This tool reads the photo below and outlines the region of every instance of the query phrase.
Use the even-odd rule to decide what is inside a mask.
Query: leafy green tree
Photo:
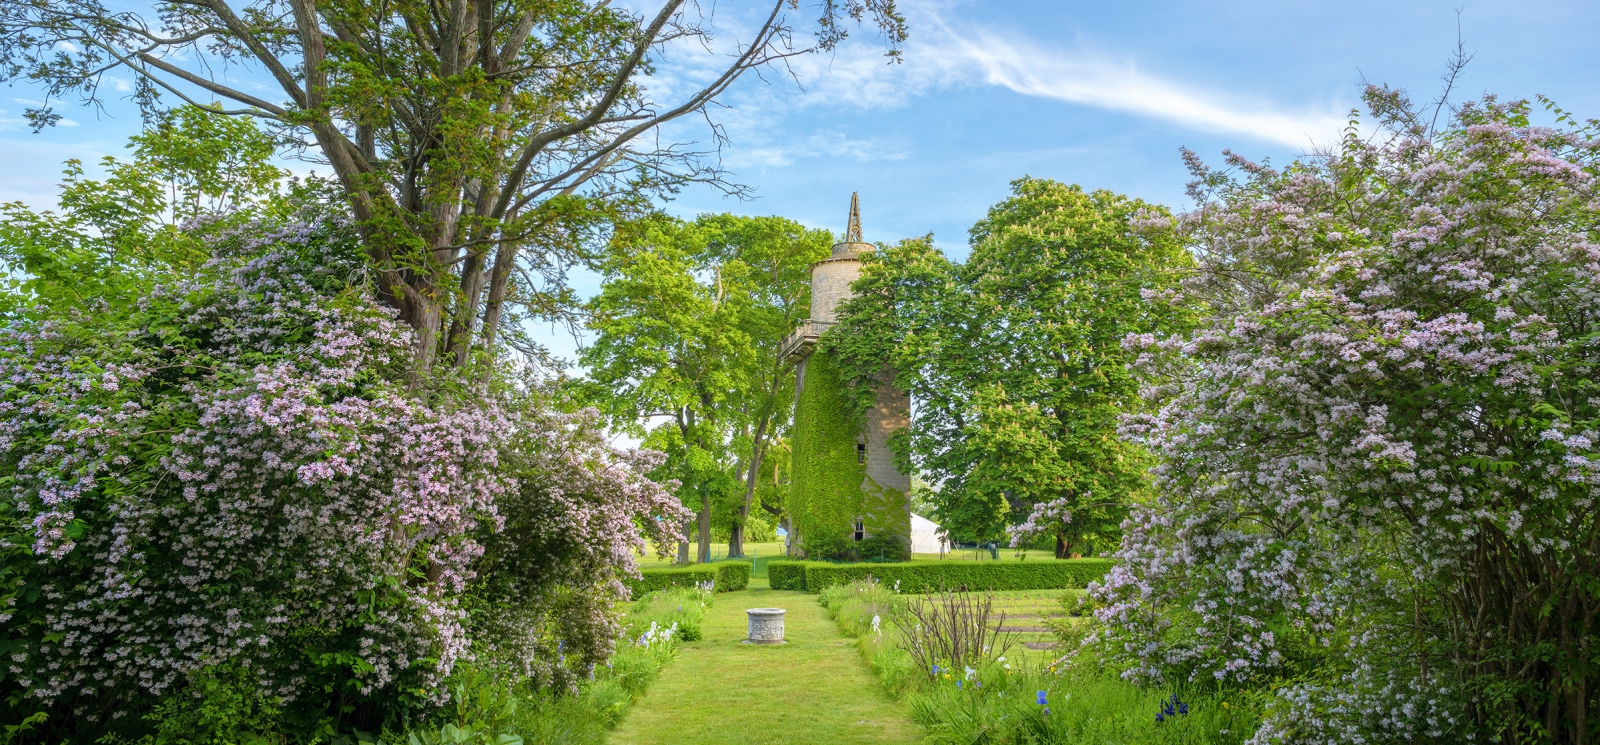
[[[1131,228],[1136,219],[1167,214],[1162,208],[1106,191],[1094,192],[1048,180],[1025,178],[1013,183],[1013,197],[994,207],[971,231],[971,256],[964,265],[951,263],[924,238],[876,251],[866,262],[853,299],[842,305],[843,322],[824,337],[852,381],[858,407],[870,404],[870,377],[887,364],[918,405],[911,429],[894,440],[898,452],[938,488],[929,494],[943,525],[961,540],[998,541],[1014,518],[1035,505],[1066,499],[1071,520],[1056,522],[1056,554],[1066,556],[1086,542],[1105,546],[1143,485],[1148,456],[1116,436],[1119,415],[1139,405],[1139,383],[1128,373],[1122,343],[1127,335],[1182,330],[1193,322],[1175,291],[1180,271],[1192,262],[1176,239],[1143,237]]]
[[[183,107],[162,114],[150,129],[131,139],[132,160],[124,161],[108,156],[100,163],[107,173],[104,179],[89,179],[80,161],[68,160],[57,201],[60,211],[35,212],[20,202],[0,205],[0,258],[11,271],[10,292],[0,293],[0,310],[15,313],[35,306],[61,311],[123,305],[138,300],[152,283],[194,270],[211,255],[201,237],[183,226],[204,215],[210,229],[219,230],[266,212],[285,210],[284,171],[270,164],[275,142],[249,121],[227,118],[205,108]],[[293,184],[302,191],[315,186]]]
[[[661,126],[686,115],[701,114],[743,74],[798,54],[831,49],[846,36],[845,17],[880,29],[894,58],[907,29],[892,0],[823,1],[809,47],[788,14],[795,0],[773,0],[724,65],[702,84],[662,99],[649,77],[669,52],[721,35],[714,16],[685,7],[684,0],[666,0],[651,14],[599,0],[493,0],[436,2],[417,0],[183,0],[130,8],[94,0],[21,0],[0,4],[0,81],[30,81],[52,102],[71,97],[98,106],[109,89],[105,75],[128,74],[135,79],[134,97],[147,113],[159,110],[162,95],[193,103],[221,101],[220,111],[269,123],[294,151],[302,149],[332,169],[357,222],[378,294],[415,330],[417,375],[426,374],[439,358],[460,367],[478,351],[494,355],[510,305],[546,317],[569,318],[575,301],[564,280],[569,265],[593,259],[592,250],[608,220],[639,212],[650,197],[692,180],[738,190],[703,152],[660,137]],[[48,105],[26,111],[36,128],[54,124],[61,116]],[[240,69],[263,76],[263,88],[240,84]]]
[[[697,511],[698,560],[707,561],[713,519],[730,523],[729,555],[743,555],[743,527],[755,502],[768,450],[790,421],[794,382],[777,354],[781,342],[809,312],[809,264],[826,256],[832,236],[777,217],[751,218],[714,214],[689,223],[658,215],[621,228],[603,267],[605,278],[601,293],[590,304],[595,341],[580,354],[588,373],[582,396],[602,409],[618,429],[643,437],[646,444],[669,454],[658,476],[677,480],[684,503]],[[687,561],[687,545],[680,547],[679,561]]]

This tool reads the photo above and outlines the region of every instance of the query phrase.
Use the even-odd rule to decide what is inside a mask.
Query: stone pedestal
[[[784,644],[784,615],[786,611],[780,608],[757,608],[747,609],[748,627],[748,636],[747,643],[756,644]]]

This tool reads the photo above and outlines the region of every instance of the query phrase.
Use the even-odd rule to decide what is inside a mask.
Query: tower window
[[[858,519],[854,523],[853,539],[856,541],[862,541],[865,537],[864,525],[863,521]]]
[[[856,443],[856,452],[858,460],[858,464],[862,464],[866,463],[867,451],[867,446],[863,443]]]

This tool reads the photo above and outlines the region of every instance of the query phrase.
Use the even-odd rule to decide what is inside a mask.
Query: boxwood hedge
[[[806,567],[817,562],[772,560],[766,563],[766,567],[771,588],[777,590],[794,590],[803,591],[807,589],[805,573]]]
[[[724,561],[711,564],[679,565],[642,569],[640,580],[625,580],[632,593],[632,597],[637,598],[648,592],[673,587],[685,587],[711,581],[715,592],[727,592],[745,589],[750,581],[751,566],[750,562],[735,561]]]
[[[747,587],[751,576],[752,563],[743,561],[724,561],[714,564],[716,568],[715,592],[728,592],[742,590]]]
[[[1089,582],[1101,579],[1111,568],[1112,562],[1106,559],[1070,559],[1014,562],[962,561],[840,564],[820,562],[795,562],[804,575],[803,586],[796,587],[786,576],[786,589],[801,589],[816,593],[829,586],[844,584],[871,576],[887,584],[899,583],[899,591],[912,593],[936,591],[941,588],[975,590],[1083,589]],[[769,577],[775,570],[775,562],[769,567]],[[785,567],[786,574],[795,570]]]

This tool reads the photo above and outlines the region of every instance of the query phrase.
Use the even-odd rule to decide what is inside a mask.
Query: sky
[[[1600,64],[1600,3],[1531,0],[1434,2],[1347,0],[1339,2],[1075,2],[900,0],[911,31],[900,64],[887,63],[881,38],[863,28],[832,54],[797,57],[788,73],[745,77],[710,115],[728,137],[718,156],[735,181],[753,188],[753,200],[729,199],[709,188],[688,188],[662,208],[685,218],[709,211],[781,216],[842,233],[852,192],[859,192],[866,240],[889,241],[932,233],[939,248],[958,260],[966,256],[966,231],[1024,175],[1118,191],[1182,210],[1186,205],[1181,147],[1218,163],[1224,149],[1282,164],[1336,139],[1358,103],[1363,80],[1406,88],[1418,99],[1432,99],[1459,37],[1473,59],[1458,81],[1453,100],[1546,96],[1583,118],[1600,117],[1600,91],[1591,74]],[[112,104],[105,113],[65,106],[66,124],[35,135],[21,122],[21,111],[39,95],[20,83],[0,94],[0,202],[20,200],[41,208],[52,204],[62,160],[118,154],[140,123],[131,106]],[[746,29],[759,4],[734,0],[701,0],[721,34],[710,49],[670,49],[652,84],[665,99],[705,78]],[[713,145],[703,120],[672,126],[666,136]],[[549,333],[551,349],[570,357],[575,341]],[[794,19],[803,26],[815,12],[812,2],[803,2]],[[580,291],[595,292],[596,277],[576,276]],[[645,9],[644,0],[619,0]]]

